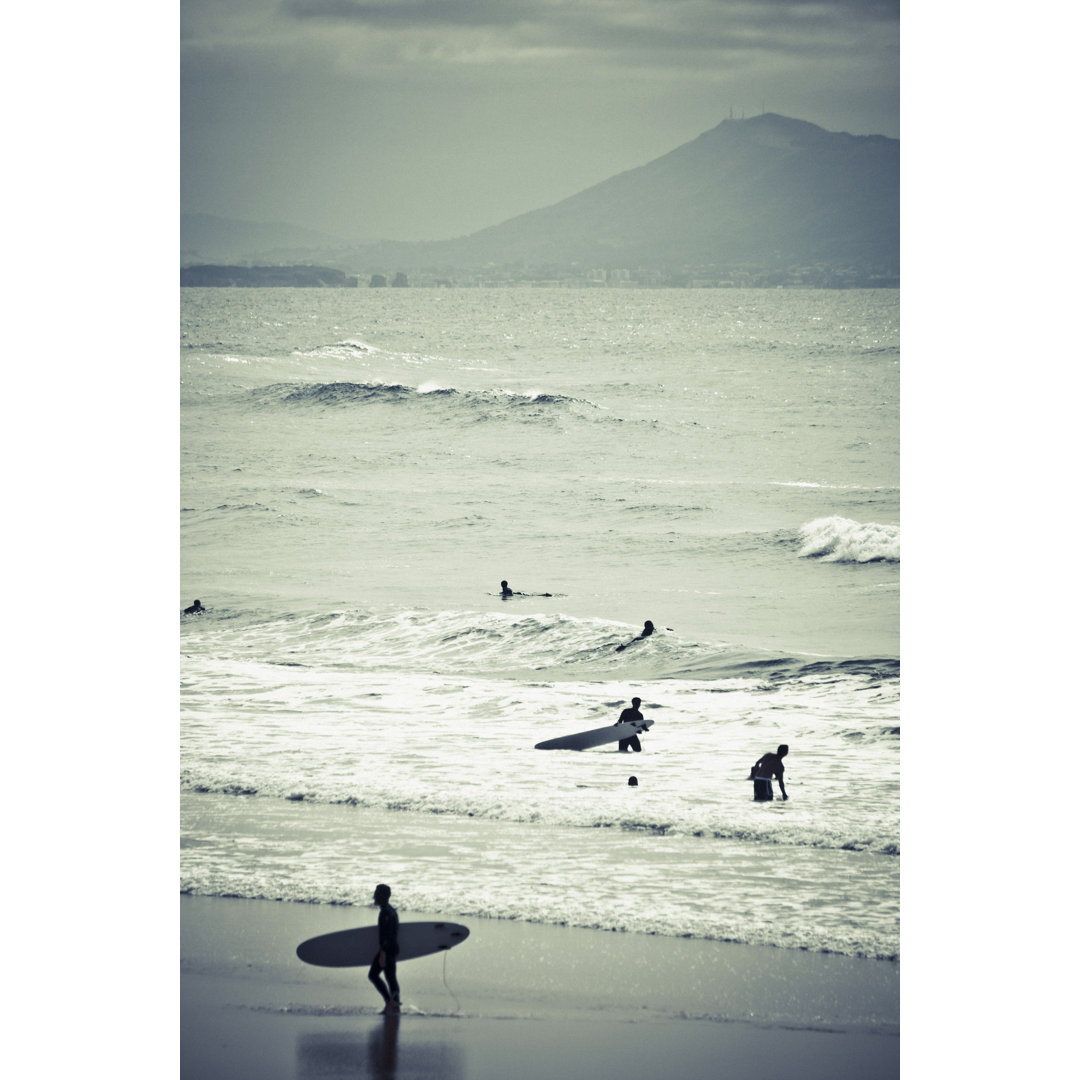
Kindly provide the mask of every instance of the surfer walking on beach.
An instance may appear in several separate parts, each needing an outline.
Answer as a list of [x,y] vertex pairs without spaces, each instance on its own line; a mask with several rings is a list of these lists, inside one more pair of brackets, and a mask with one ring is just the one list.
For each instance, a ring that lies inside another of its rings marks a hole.
[[[373,899],[380,909],[378,920],[379,951],[374,957],[367,976],[385,1000],[385,1013],[396,1013],[400,1011],[400,995],[396,972],[396,959],[399,951],[398,936],[399,919],[396,910],[389,902],[391,890],[388,885],[380,883],[376,886]],[[385,971],[386,984],[380,976]]]
[[[644,719],[639,709],[641,698],[634,697],[630,707],[623,710],[615,726],[625,723],[642,723]],[[635,752],[640,752],[642,748],[636,732],[628,738],[619,740],[618,750],[624,752],[631,749]]]
[[648,637],[654,633],[655,627],[651,621],[646,620],[641,634],[629,642],[617,646],[616,651],[622,651],[630,644]]
[[781,744],[775,753],[767,753],[757,760],[752,767],[748,778],[754,781],[754,801],[774,801],[772,778],[776,776],[784,801],[788,799],[783,779],[784,767],[782,760],[788,753],[788,744]]

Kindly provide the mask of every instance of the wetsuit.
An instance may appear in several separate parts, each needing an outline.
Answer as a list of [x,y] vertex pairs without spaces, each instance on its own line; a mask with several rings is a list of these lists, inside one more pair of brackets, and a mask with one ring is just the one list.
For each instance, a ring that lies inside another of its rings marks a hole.
[[[400,1003],[399,987],[396,976],[396,959],[399,951],[398,936],[399,921],[396,909],[388,903],[380,907],[378,922],[379,950],[373,959],[368,975],[369,979],[387,1002]],[[385,968],[379,968],[379,954],[385,952]],[[384,971],[389,989],[383,983],[379,973]]]
[[[623,710],[616,725],[626,723],[643,722],[643,717],[641,713],[638,709],[631,707]],[[632,749],[636,752],[641,752],[641,745],[637,733],[630,737],[619,741],[619,750],[624,751],[628,749]]]
[[653,634],[655,629],[651,622],[647,622],[644,627],[642,633],[630,641],[616,647],[616,651],[623,651],[631,644],[638,640],[642,640]]
[[782,784],[784,768],[781,758],[775,753],[770,752],[766,754],[755,763],[751,772],[754,785],[754,801],[773,801],[774,797],[772,779],[774,774]]

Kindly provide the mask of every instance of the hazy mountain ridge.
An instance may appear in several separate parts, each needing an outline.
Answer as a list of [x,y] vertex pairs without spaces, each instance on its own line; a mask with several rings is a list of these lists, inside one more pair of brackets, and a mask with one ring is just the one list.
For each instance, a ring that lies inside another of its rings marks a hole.
[[767,115],[747,121],[729,121],[653,162],[614,177],[546,209],[537,210],[444,246],[455,263],[528,260],[671,265],[700,262],[863,260],[899,261],[899,145],[896,140],[829,133],[808,123]]
[[551,206],[535,210],[462,238],[427,243],[383,242],[366,245],[334,244],[310,249],[308,255],[362,276],[391,269],[443,271],[536,267],[538,277],[564,267],[645,268],[654,271],[693,273],[710,267],[719,276],[734,267],[766,269],[807,267],[887,278],[899,276],[899,141],[882,136],[859,136],[830,132],[804,121],[766,114],[746,120],[729,120],[648,164],[622,173]]
[[224,218],[202,213],[183,213],[181,217],[181,264],[209,260],[263,260],[273,257],[288,259],[294,254],[304,254],[342,247],[341,239],[319,231],[280,222],[266,223]]

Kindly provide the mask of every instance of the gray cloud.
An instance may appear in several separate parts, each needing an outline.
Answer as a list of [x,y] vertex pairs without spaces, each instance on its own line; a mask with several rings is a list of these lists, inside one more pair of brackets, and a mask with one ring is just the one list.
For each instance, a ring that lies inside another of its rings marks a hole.
[[743,18],[755,15],[774,25],[779,21],[803,18],[899,20],[899,0],[627,0],[619,5],[595,0],[284,0],[283,10],[297,18],[347,19],[377,25],[422,25],[505,26],[533,22],[556,23],[563,19],[571,21],[585,13],[594,21],[611,25],[625,24],[629,19],[660,25],[685,18]]
[[898,0],[215,0],[181,0],[182,36],[189,50],[252,50],[288,58],[321,50],[325,62],[351,63],[496,64],[504,63],[551,64],[569,63],[677,67],[687,76],[695,68],[747,54],[760,57],[851,56],[882,51],[885,42],[898,42]]
[[470,27],[513,25],[537,16],[539,7],[544,15],[550,15],[553,8],[536,0],[396,0],[286,0],[282,10],[299,19],[343,19],[378,26],[440,26],[453,25]]
[[506,42],[559,49],[619,51],[728,48],[794,48],[821,35],[834,35],[842,27],[877,22],[894,25],[899,21],[899,0],[623,0],[619,4],[600,0],[285,0],[282,11],[298,20],[318,20],[414,34],[432,30],[482,30],[504,36]]

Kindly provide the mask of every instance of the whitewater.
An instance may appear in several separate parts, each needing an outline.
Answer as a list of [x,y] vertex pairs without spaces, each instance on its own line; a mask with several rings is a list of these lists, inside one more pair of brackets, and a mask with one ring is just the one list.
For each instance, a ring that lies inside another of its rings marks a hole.
[[[181,618],[181,891],[312,903],[367,904],[374,881],[391,880],[402,909],[544,922],[892,958],[899,955],[899,311],[894,291],[182,289],[180,609],[200,597],[207,612]],[[635,695],[653,724],[640,753],[535,751],[538,740],[612,723]],[[789,801],[755,805],[747,778],[752,761],[786,742]],[[650,619],[658,632],[619,651]]]

